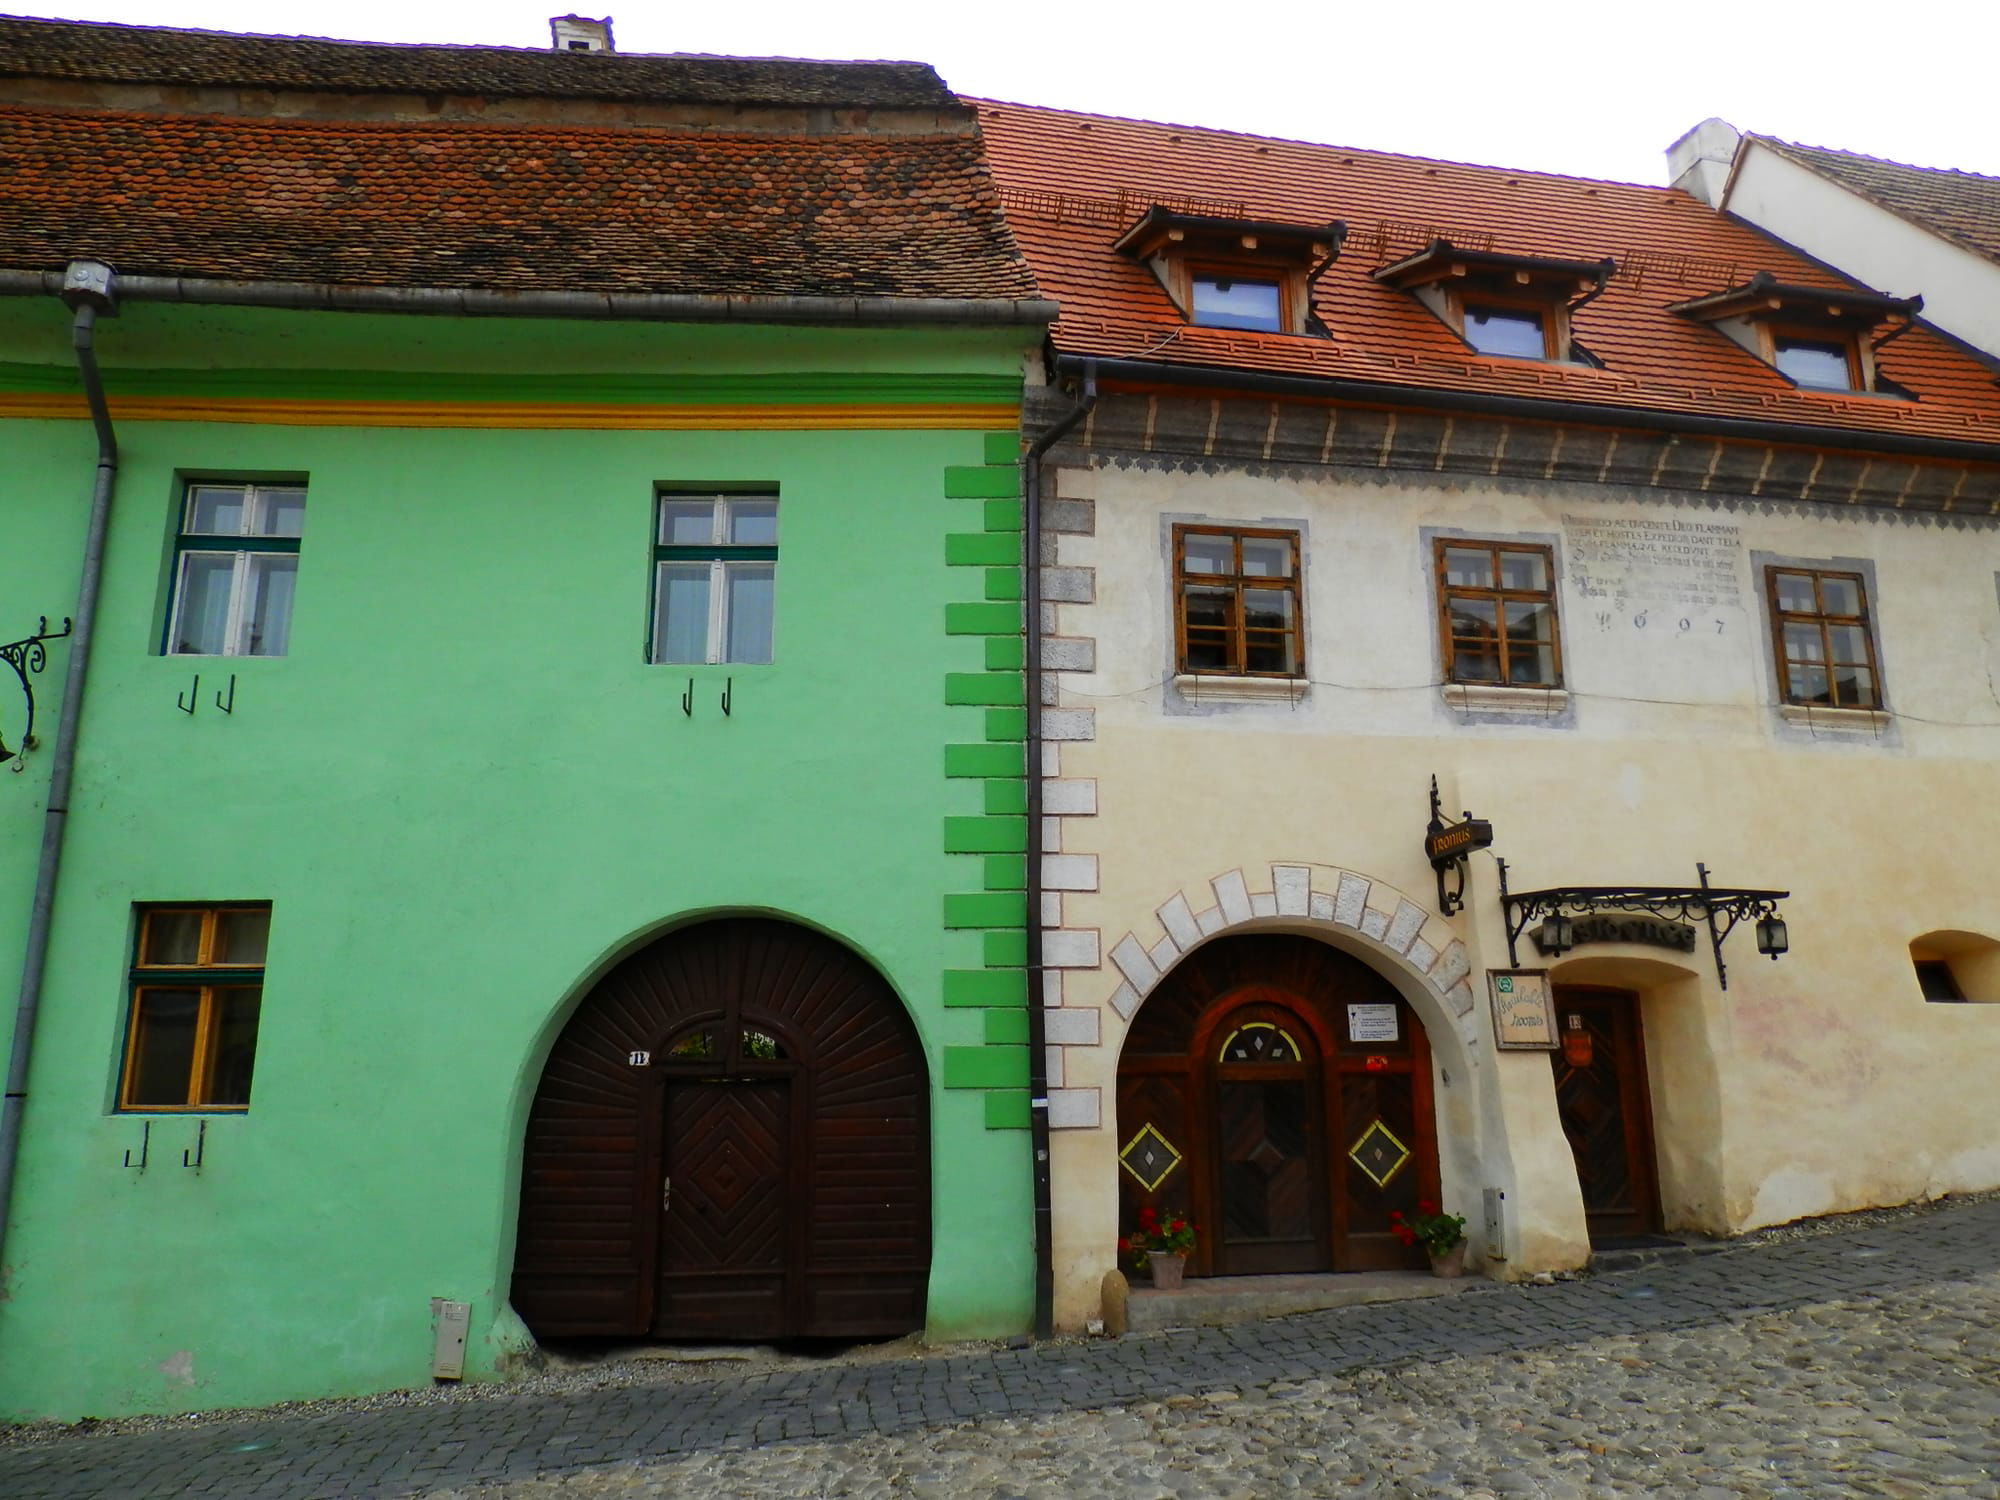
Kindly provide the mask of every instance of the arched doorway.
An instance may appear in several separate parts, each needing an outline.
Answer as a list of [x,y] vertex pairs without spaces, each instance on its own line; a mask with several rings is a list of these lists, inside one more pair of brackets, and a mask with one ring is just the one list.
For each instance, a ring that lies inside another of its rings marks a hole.
[[1358,959],[1308,938],[1289,935],[1247,935],[1216,940],[1193,952],[1159,984],[1136,1017],[1121,1056],[1118,1094],[1122,1230],[1129,1233],[1142,1206],[1189,1214],[1202,1229],[1189,1271],[1203,1276],[1421,1266],[1422,1256],[1395,1241],[1389,1216],[1439,1194],[1428,1044],[1420,1022],[1388,982]]
[[735,918],[702,923],[664,936],[616,965],[586,996],[554,1045],[528,1117],[512,1303],[537,1336],[612,1335],[743,1338],[897,1335],[923,1327],[930,1264],[928,1079],[920,1044],[902,1003],[874,967],[835,940],[782,920]]

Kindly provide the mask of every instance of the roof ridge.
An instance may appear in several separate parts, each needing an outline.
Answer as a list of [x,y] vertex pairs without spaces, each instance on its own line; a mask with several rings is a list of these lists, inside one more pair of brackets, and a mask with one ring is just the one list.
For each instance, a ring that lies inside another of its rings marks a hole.
[[1746,138],[1784,150],[1804,151],[1842,157],[1900,170],[1930,174],[1968,177],[2000,188],[2000,175],[1976,172],[1966,168],[1925,166],[1847,149],[1786,140],[1780,137],[1756,133],[1746,133]]
[[1460,168],[1472,172],[1517,177],[1531,177],[1546,181],[1626,188],[1657,195],[1668,195],[1681,191],[1666,185],[1630,182],[1625,180],[1549,172],[1541,169],[1477,163],[1451,158],[1421,156],[1411,153],[1201,125],[960,94],[961,101],[976,110],[989,107],[1024,110],[1040,114],[1188,132],[1240,141],[1255,141],[1370,157],[1391,161]]
[[458,53],[542,56],[589,57],[593,67],[633,60],[662,60],[761,63],[811,63],[828,66],[873,66],[933,68],[931,64],[913,59],[812,58],[784,55],[749,55],[691,52],[634,52],[629,50],[556,53],[553,48],[499,43],[434,41],[416,42],[390,41],[300,33],[277,33],[24,15],[0,11],[0,22],[162,35],[179,35],[226,40],[409,51],[440,51]]
[[[147,110],[72,107],[0,101],[0,119],[71,120],[131,124],[158,131],[181,123],[192,128],[239,127],[243,130],[301,135],[337,133],[358,135],[383,131],[423,132],[469,139],[482,136],[535,134],[556,137],[630,141],[635,128],[617,123],[494,119],[323,118],[300,116],[251,115],[230,111],[177,111],[165,114]],[[722,130],[706,127],[676,128],[672,124],[644,127],[649,137],[780,150],[790,141],[805,147],[878,147],[885,151],[960,143],[977,138],[942,129],[932,132],[905,131],[890,135],[860,131],[777,135],[749,130]]]

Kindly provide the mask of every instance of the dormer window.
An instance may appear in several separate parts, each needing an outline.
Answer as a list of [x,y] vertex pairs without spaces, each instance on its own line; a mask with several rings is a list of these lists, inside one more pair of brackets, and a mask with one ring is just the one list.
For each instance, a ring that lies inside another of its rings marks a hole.
[[1419,252],[1375,271],[1376,280],[1412,294],[1465,341],[1473,352],[1490,357],[1598,364],[1571,336],[1570,313],[1600,293],[1616,266],[1612,260],[1585,261],[1463,250],[1440,238]]
[[1200,326],[1284,332],[1283,291],[1280,281],[1247,279],[1225,275],[1194,273],[1190,279],[1191,290],[1189,321]]
[[[1672,306],[1669,310],[1716,328],[1801,390],[1906,394],[1878,373],[1874,353],[1911,326],[1922,305],[1922,298],[1895,299],[1870,292],[1779,283],[1769,272],[1760,272],[1744,285]],[[1874,333],[1886,325],[1892,325],[1878,338]]]
[[1854,371],[1854,348],[1850,341],[1802,337],[1773,330],[1773,363],[1778,371],[1800,387],[1827,390],[1853,390],[1857,384]]
[[1188,214],[1155,205],[1121,236],[1114,249],[1147,265],[1191,326],[1258,332],[1297,334],[1315,331],[1311,310],[1311,286],[1337,256],[1345,230],[1340,223],[1305,225]]
[[1538,309],[1510,308],[1468,303],[1463,308],[1463,336],[1476,352],[1487,355],[1532,359],[1549,359],[1546,316]]

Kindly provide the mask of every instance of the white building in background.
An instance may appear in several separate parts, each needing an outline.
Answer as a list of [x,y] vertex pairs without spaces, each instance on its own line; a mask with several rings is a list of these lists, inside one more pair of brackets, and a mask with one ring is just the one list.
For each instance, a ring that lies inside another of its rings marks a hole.
[[1743,131],[1711,117],[1669,147],[1668,160],[1674,184],[1882,293],[1924,297],[1923,317],[1933,326],[2000,359],[2000,179],[1957,170],[1913,166],[1845,151],[1799,145]]

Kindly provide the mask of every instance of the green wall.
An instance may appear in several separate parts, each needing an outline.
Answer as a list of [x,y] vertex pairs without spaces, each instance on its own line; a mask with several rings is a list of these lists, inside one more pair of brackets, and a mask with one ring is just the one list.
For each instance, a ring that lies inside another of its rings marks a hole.
[[[0,1314],[0,1415],[28,1419],[229,1406],[427,1382],[433,1296],[473,1303],[470,1373],[490,1374],[524,1338],[506,1309],[522,1128],[546,1049],[594,977],[640,941],[704,913],[773,912],[834,933],[877,964],[911,1008],[933,1083],[934,1256],[928,1333],[937,1338],[1017,1332],[1031,1316],[1032,1220],[1026,1124],[1017,506],[1011,431],[548,431],[128,421],[30,1098]],[[572,331],[629,381],[730,369],[733,400],[839,400],[839,334],[448,323],[135,308],[99,335],[112,370],[208,361],[232,390],[254,392],[260,354],[309,370],[316,339],[346,371],[370,354],[408,400],[408,353],[509,377],[507,400],[568,399],[538,372]],[[209,1118],[202,1169],[182,1165],[200,1120],[153,1116],[149,1164],[136,1171],[142,1117],[115,1113],[134,902],[244,900],[275,904],[252,1108]],[[162,658],[157,650],[179,475],[308,475],[310,496],[290,654],[280,661]],[[655,483],[775,480],[782,495],[775,665],[683,668],[644,662]],[[82,421],[2,421],[0,640],[71,609],[93,448]],[[951,381],[939,400],[1019,386],[1021,334],[847,335],[856,400]],[[14,996],[49,757],[45,748],[0,787],[0,995]],[[65,339],[60,307],[0,305],[0,359],[45,370],[15,388],[61,388]],[[39,684],[52,730],[65,647]],[[196,713],[175,706],[201,673]],[[235,713],[214,705],[234,672]]]

